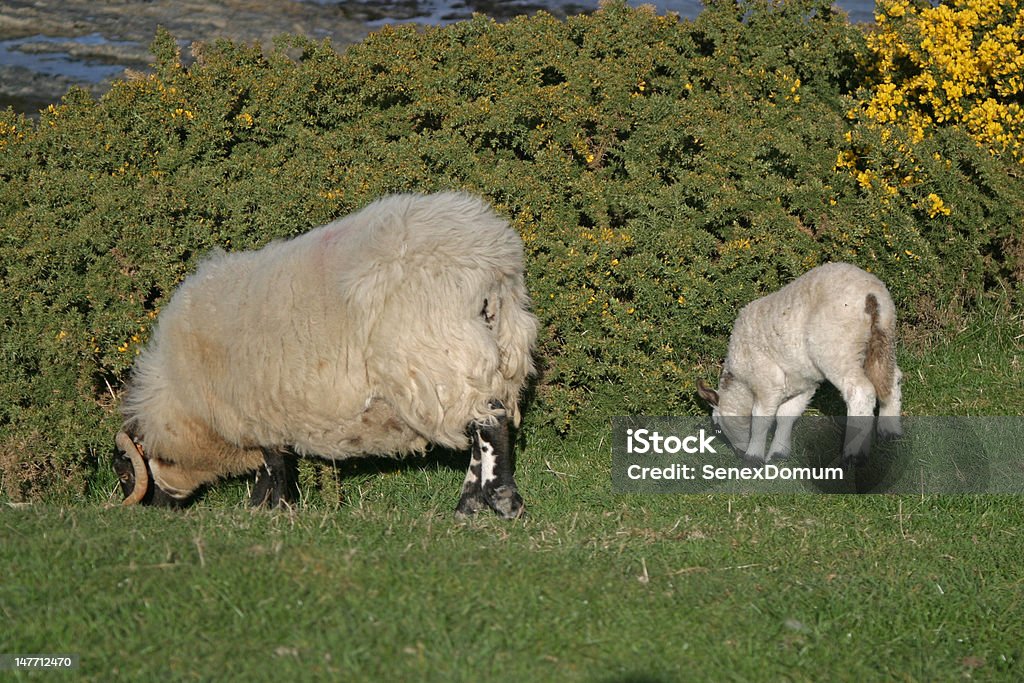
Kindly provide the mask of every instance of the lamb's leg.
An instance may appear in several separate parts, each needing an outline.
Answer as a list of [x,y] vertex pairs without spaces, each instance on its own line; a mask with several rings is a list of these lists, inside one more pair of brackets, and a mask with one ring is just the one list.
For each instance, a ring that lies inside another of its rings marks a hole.
[[791,451],[791,435],[796,419],[804,413],[815,392],[814,388],[787,400],[780,405],[776,414],[776,427],[770,450],[768,461],[782,460],[788,457]]
[[511,452],[511,442],[508,425],[508,419],[500,402],[494,401],[491,406],[503,411],[492,425],[486,423],[473,425],[471,434],[472,448],[471,462],[456,511],[457,515],[469,515],[481,510],[485,504],[490,507],[500,516],[507,519],[517,518],[524,513],[524,504],[514,481]]
[[894,373],[893,382],[886,400],[880,400],[877,424],[878,437],[885,439],[899,438],[902,434],[901,416],[901,389],[902,373],[897,367]]
[[297,463],[294,457],[282,449],[270,448],[262,448],[265,463],[257,469],[255,482],[250,501],[251,506],[256,507],[266,505],[273,508],[285,505],[294,505],[298,499],[297,472]]
[[752,409],[750,439],[744,458],[750,463],[756,465],[764,464],[767,460],[766,455],[766,448],[767,436],[779,407],[779,401],[772,398],[764,399],[755,396]]
[[866,463],[870,449],[871,435],[874,430],[874,411],[876,400],[875,390],[869,379],[862,374],[848,376],[837,385],[847,406],[847,415],[842,463],[844,467],[851,465],[859,466]]

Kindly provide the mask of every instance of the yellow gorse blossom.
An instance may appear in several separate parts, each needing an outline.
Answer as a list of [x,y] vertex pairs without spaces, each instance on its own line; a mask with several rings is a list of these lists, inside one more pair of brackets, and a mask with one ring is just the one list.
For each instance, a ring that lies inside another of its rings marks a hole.
[[936,193],[932,193],[926,197],[930,204],[928,208],[929,216],[933,218],[939,215],[950,215],[951,209],[945,205],[942,199]]
[[934,7],[898,0],[879,0],[875,16],[879,29],[868,37],[868,43],[877,61],[878,81],[863,106],[863,114],[873,122],[901,126],[913,142],[919,141],[935,126],[950,125],[962,127],[975,141],[995,154],[1006,154],[1024,164],[1024,111],[1019,103],[1024,87],[1024,4],[1021,0],[952,0]]

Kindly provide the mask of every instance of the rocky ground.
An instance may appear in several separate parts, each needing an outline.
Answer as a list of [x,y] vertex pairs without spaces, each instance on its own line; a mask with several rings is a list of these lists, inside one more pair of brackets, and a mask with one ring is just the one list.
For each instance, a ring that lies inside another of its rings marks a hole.
[[414,19],[433,22],[464,18],[476,10],[501,19],[512,13],[532,12],[544,7],[558,16],[584,9],[588,6],[561,2],[419,2],[412,0],[371,1],[337,3],[288,0],[43,0],[4,0],[0,5],[0,109],[11,105],[17,110],[31,114],[58,100],[73,85],[80,85],[98,94],[108,89],[110,80],[120,76],[125,68],[144,70],[153,60],[147,49],[159,25],[165,27],[184,45],[183,54],[187,59],[191,42],[227,38],[270,47],[273,37],[286,32],[319,39],[328,38],[339,48],[362,39],[375,27],[388,20]]

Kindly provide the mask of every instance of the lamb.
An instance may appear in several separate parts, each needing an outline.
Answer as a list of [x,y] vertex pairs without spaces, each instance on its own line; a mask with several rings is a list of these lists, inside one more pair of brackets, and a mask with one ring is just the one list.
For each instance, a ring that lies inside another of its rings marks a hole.
[[455,191],[429,195],[394,195],[380,199],[357,212],[289,240],[273,242],[258,251],[213,254],[182,282],[159,317],[151,339],[138,358],[122,399],[123,426],[116,439],[115,466],[127,504],[180,505],[202,486],[225,476],[257,471],[251,504],[290,504],[296,500],[295,455],[339,460],[352,457],[417,453],[433,444],[452,449],[473,448],[456,513],[468,516],[489,507],[503,518],[517,518],[525,509],[513,477],[509,428],[520,421],[519,398],[534,367],[532,354],[537,328],[524,284],[523,245],[517,233],[480,198]]
[[[844,466],[864,464],[869,447],[877,399],[879,405],[877,427],[879,438],[894,438],[901,435],[901,372],[895,361],[895,307],[886,287],[878,278],[849,263],[830,263],[814,268],[776,292],[748,304],[740,312],[734,324],[717,392],[698,379],[698,394],[711,404],[713,418],[731,444],[755,465],[785,458],[790,454],[792,429],[796,418],[803,413],[821,382],[826,379],[839,390],[847,406],[848,416],[842,462]],[[777,417],[776,430],[766,459],[765,452],[766,435]]]

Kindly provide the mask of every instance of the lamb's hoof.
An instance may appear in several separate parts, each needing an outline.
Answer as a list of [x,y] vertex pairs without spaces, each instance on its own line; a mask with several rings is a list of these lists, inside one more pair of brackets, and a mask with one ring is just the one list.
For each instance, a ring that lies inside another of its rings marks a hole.
[[756,468],[763,467],[767,462],[764,456],[745,454],[741,457],[743,461],[747,466]]
[[879,417],[877,421],[877,436],[880,440],[887,441],[897,440],[903,436],[903,432],[900,418],[896,417]]
[[778,452],[774,452],[769,455],[767,462],[776,462],[788,460],[790,453],[785,451]]
[[482,491],[469,492],[463,493],[459,501],[455,510],[455,518],[459,520],[466,519],[487,508],[488,504],[483,495]]
[[518,492],[515,486],[505,485],[496,488],[489,492],[485,492],[488,504],[495,512],[500,517],[504,519],[515,519],[525,515],[525,507],[523,499]]
[[868,457],[867,453],[858,452],[854,453],[844,453],[839,463],[840,467],[845,470],[856,469],[865,467],[868,463]]

